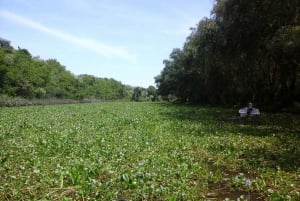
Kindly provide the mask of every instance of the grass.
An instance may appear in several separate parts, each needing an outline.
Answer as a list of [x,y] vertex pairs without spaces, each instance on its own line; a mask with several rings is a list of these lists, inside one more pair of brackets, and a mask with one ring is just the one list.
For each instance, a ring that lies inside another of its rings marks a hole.
[[89,103],[79,104],[21,107],[15,108],[0,108],[0,200],[150,200],[280,200],[300,200],[300,142],[299,138],[300,128],[300,116],[287,114],[263,114],[259,117],[245,119],[241,121],[223,121],[221,117],[231,116],[235,111],[218,108],[209,108],[152,103]]
[[101,100],[97,99],[89,98],[91,99],[82,99],[78,100],[72,99],[61,99],[55,98],[49,99],[31,99],[31,100],[20,97],[10,97],[6,95],[1,95],[0,93],[0,107],[14,107],[25,106],[42,105],[46,105],[63,104],[67,104],[86,103],[101,102]]

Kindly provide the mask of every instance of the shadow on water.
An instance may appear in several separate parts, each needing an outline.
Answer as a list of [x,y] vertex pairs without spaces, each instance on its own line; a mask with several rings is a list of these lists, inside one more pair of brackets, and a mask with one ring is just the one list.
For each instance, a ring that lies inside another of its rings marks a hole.
[[241,160],[245,160],[251,167],[262,167],[277,168],[279,167],[287,171],[296,169],[300,167],[300,116],[292,114],[284,113],[271,114],[264,113],[258,116],[243,118],[238,118],[237,112],[231,109],[214,108],[179,105],[164,105],[169,109],[161,111],[161,115],[169,119],[174,119],[180,121],[191,121],[194,123],[198,123],[204,126],[200,128],[203,132],[197,131],[192,133],[206,133],[223,137],[229,135],[242,135],[256,137],[258,141],[261,138],[270,137],[273,146],[264,147],[262,146],[257,148],[245,147],[245,148],[240,155]]
[[232,109],[227,109],[211,107],[203,107],[184,105],[180,105],[164,104],[163,106],[168,108],[168,110],[162,111],[159,113],[164,117],[169,119],[173,119],[185,121],[193,121],[201,123],[206,123],[208,124],[213,123],[218,126],[216,128],[222,127],[222,130],[241,133],[254,136],[269,136],[278,133],[284,132],[288,134],[295,134],[300,138],[300,115],[291,114],[285,113],[264,113],[258,116],[248,117],[244,118],[240,118],[237,111]]
[[[245,140],[253,140],[250,144],[246,146],[240,150],[225,140],[224,145],[216,144],[212,143],[208,148],[212,147],[211,152],[222,152],[230,149],[238,151],[238,158],[246,167],[255,169],[260,168],[268,168],[276,170],[279,168],[287,172],[293,172],[298,171],[300,164],[300,116],[286,113],[270,114],[264,113],[259,116],[244,118],[239,118],[237,112],[231,109],[227,109],[190,106],[166,105],[167,109],[161,111],[161,115],[165,118],[178,121],[182,121],[184,126],[185,123],[200,124],[204,126],[193,127],[190,129],[200,129],[192,134],[202,137],[205,132],[208,135],[220,136],[222,140],[228,136],[246,136]],[[234,188],[231,183],[221,182],[217,183],[213,183],[209,186],[210,192],[205,198],[215,200],[223,200],[227,198],[233,199],[237,199],[241,196],[245,196],[244,200],[265,200],[264,196],[257,192],[248,192],[239,190]],[[266,141],[270,140],[270,146],[260,145],[253,147],[249,145],[257,141],[259,145],[259,139]],[[221,167],[222,171],[230,176],[238,173],[233,172],[225,167]],[[213,163],[207,162],[213,172],[215,167]],[[256,176],[247,175],[251,178]],[[193,132],[184,132],[188,134]],[[247,173],[241,169],[241,172]]]
[[246,118],[240,121],[236,122],[223,122],[224,126],[222,127],[229,132],[240,135],[245,135],[257,137],[257,141],[261,137],[270,137],[270,142],[272,142],[272,146],[265,147],[251,148],[247,147],[243,150],[243,154],[240,155],[240,159],[247,161],[248,164],[254,167],[259,167],[280,168],[286,171],[291,171],[295,170],[300,167],[300,116],[283,113],[279,114],[263,114],[259,116]]
[[215,131],[220,131],[219,133],[225,134],[229,132],[232,133],[248,135],[259,137],[264,137],[277,135],[284,134],[288,136],[292,136],[295,138],[300,138],[300,115],[289,114],[287,113],[269,114],[263,113],[262,115],[250,117],[240,118],[237,114],[237,112],[231,109],[212,108],[206,107],[186,106],[170,105],[166,104],[165,107],[168,107],[168,110],[162,110],[159,114],[168,119],[174,119],[180,121],[187,121],[198,122],[208,126],[212,125],[215,127]]
[[160,112],[161,115],[167,118],[179,120],[184,120],[195,121],[200,122],[206,120],[214,120],[216,116],[221,116],[224,111],[224,110],[228,113],[232,110],[215,108],[205,107],[201,107],[189,105],[169,104],[163,104],[163,108],[167,108],[167,110],[164,110]]

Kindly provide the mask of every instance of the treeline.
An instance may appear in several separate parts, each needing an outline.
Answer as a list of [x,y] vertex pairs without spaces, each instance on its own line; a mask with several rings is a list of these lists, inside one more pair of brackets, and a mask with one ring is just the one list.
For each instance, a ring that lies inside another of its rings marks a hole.
[[147,88],[139,87],[135,87],[133,90],[133,92],[131,98],[132,101],[141,102],[150,101],[155,102],[160,100],[160,97],[158,96],[156,88],[154,86],[150,86]]
[[166,99],[172,98],[182,102],[221,105],[228,105],[243,104],[251,100],[260,105],[267,105],[275,107],[285,107],[300,100],[300,76],[299,72],[300,60],[300,0],[216,0],[210,18],[205,18],[200,21],[196,28],[191,28],[192,32],[187,38],[182,48],[173,49],[169,59],[164,60],[164,69],[155,79],[158,89],[158,93]]
[[[28,100],[51,99],[52,102],[60,102],[62,101],[53,101],[59,99],[64,100],[81,100],[85,99],[94,100],[118,100],[122,99],[133,100],[137,100],[132,98],[134,94],[134,87],[124,85],[120,82],[113,79],[101,78],[86,74],[77,76],[74,75],[69,71],[55,59],[43,60],[38,57],[33,57],[28,50],[20,48],[15,49],[10,45],[10,41],[0,38],[0,92],[1,100],[5,102],[11,99],[14,103],[10,105],[17,105],[25,99]],[[147,93],[146,96],[152,95]],[[39,103],[41,101],[34,101]]]

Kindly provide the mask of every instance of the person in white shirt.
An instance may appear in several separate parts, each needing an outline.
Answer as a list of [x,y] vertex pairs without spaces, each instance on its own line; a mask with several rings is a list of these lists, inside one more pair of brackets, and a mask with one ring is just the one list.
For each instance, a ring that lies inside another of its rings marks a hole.
[[248,105],[248,107],[241,108],[239,111],[240,117],[250,116],[259,115],[260,113],[259,109],[255,108],[253,108],[253,104],[250,102]]

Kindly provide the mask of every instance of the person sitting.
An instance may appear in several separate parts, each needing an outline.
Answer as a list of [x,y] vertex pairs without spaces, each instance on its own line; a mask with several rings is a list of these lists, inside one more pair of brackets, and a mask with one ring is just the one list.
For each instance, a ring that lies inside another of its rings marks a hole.
[[241,117],[250,116],[259,115],[260,113],[259,109],[255,108],[253,108],[253,104],[250,102],[248,105],[248,107],[246,107],[239,109],[240,118]]
[[247,112],[248,117],[252,112],[253,110],[252,104],[251,101],[248,105]]

